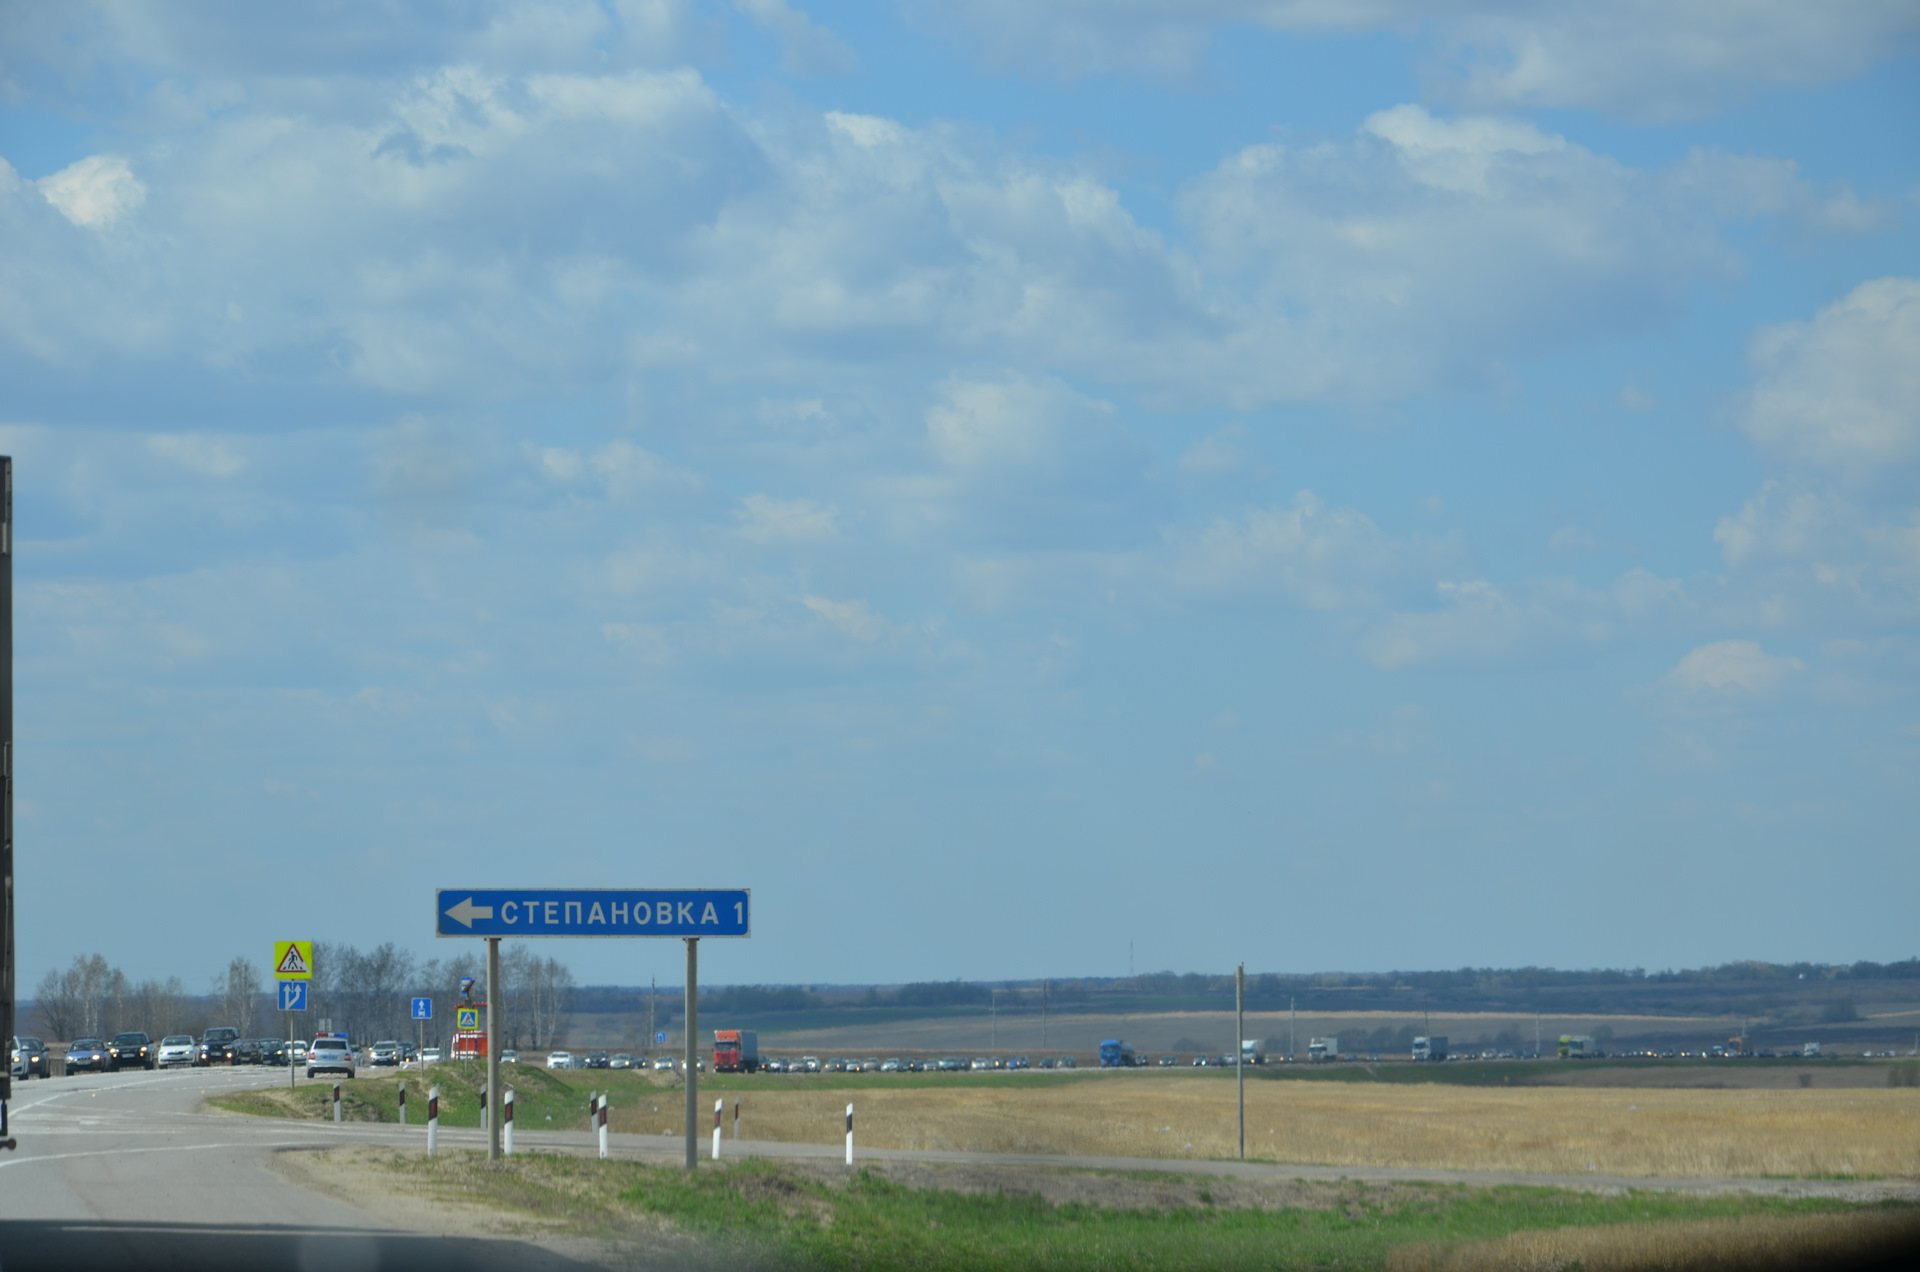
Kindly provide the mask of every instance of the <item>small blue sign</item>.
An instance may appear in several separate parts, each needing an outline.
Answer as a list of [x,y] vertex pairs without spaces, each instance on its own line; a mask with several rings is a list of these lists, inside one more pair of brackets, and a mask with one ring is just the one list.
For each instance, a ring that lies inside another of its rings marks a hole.
[[283,980],[277,982],[279,987],[280,1011],[305,1011],[307,1007],[307,982],[303,980]]
[[576,889],[439,889],[436,894],[436,934],[441,937],[750,937],[750,890]]
[[668,1034],[664,1031],[656,1032],[655,1039],[656,1044],[664,1044],[667,1040]]
[[412,999],[412,1005],[411,1018],[418,1020],[432,1020],[432,999],[427,997],[417,997]]

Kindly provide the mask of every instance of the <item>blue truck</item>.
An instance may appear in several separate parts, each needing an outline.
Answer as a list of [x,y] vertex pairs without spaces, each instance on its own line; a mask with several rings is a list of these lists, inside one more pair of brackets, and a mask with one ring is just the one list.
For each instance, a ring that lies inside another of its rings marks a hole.
[[1100,1043],[1100,1067],[1134,1067],[1137,1063],[1133,1046],[1118,1040],[1108,1040]]

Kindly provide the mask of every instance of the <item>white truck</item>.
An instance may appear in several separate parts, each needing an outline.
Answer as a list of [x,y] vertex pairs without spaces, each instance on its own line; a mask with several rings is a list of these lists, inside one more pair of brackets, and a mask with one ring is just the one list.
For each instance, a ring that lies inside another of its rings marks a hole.
[[1415,1037],[1412,1044],[1411,1059],[1416,1062],[1431,1061],[1445,1061],[1448,1057],[1448,1040],[1446,1036]]
[[1821,1056],[1821,1045],[1817,1042],[1809,1042],[1804,1044],[1802,1054],[1804,1058],[1817,1058]]
[[1266,1063],[1267,1047],[1265,1040],[1261,1039],[1248,1039],[1242,1041],[1241,1048],[1242,1065],[1259,1065]]
[[1313,1063],[1338,1060],[1340,1052],[1337,1036],[1311,1037],[1309,1047],[1309,1062]]

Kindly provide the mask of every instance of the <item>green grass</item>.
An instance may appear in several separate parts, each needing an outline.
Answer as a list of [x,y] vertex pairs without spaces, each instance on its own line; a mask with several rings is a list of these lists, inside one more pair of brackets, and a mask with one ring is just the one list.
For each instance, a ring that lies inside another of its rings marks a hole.
[[834,1272],[891,1268],[1095,1271],[1204,1269],[1208,1272],[1285,1267],[1381,1269],[1396,1246],[1477,1242],[1524,1230],[1762,1215],[1841,1213],[1868,1209],[1834,1201],[1735,1196],[1708,1198],[1652,1193],[1605,1196],[1518,1187],[1328,1184],[1313,1208],[1265,1210],[1216,1208],[1203,1181],[1197,1181],[1196,1202],[1155,1209],[1115,1209],[1075,1202],[1055,1204],[1033,1195],[981,1194],[911,1187],[866,1169],[837,1180],[775,1162],[751,1160],[688,1173],[661,1167],[534,1154],[491,1166],[469,1154],[443,1158],[432,1167],[469,1203],[476,1191],[514,1209],[591,1221],[615,1237],[637,1214],[656,1217],[716,1245],[739,1250],[741,1262]]

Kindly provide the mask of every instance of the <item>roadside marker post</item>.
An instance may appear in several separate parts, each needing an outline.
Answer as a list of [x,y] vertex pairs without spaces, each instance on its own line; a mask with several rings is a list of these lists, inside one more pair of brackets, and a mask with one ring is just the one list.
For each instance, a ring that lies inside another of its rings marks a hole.
[[[675,937],[685,940],[687,956],[685,1079],[685,1167],[691,1171],[697,1163],[698,1093],[697,949],[701,938],[746,938],[751,936],[750,889],[437,889],[435,903],[435,936],[479,938],[487,940],[488,1006],[486,1040],[490,1108],[499,1098],[498,1047],[498,941],[507,937]],[[500,1156],[498,1109],[494,1108],[489,1131],[489,1159]]]
[[724,1102],[724,1098],[719,1098],[715,1102],[712,1138],[712,1160],[718,1161],[721,1156],[722,1130],[722,1121]]
[[439,1092],[437,1085],[429,1089],[428,1102],[427,1141],[427,1153],[430,1158],[436,1157],[437,1143]]
[[597,1121],[598,1137],[598,1155],[601,1160],[606,1160],[609,1156],[608,1095],[604,1092],[600,1097]]
[[845,1117],[845,1164],[850,1168],[854,1163],[854,1105],[850,1103],[846,1106]]
[[739,1098],[735,1099],[733,1113],[733,1139],[737,1142],[740,1137],[740,1121],[741,1103]]
[[337,1079],[332,1088],[333,1121],[338,1125],[342,1122],[341,1084]]
[[407,1123],[406,1083],[402,1080],[398,1085],[398,1119],[399,1123],[403,1128]]
[[503,1110],[503,1156],[511,1156],[513,1151],[514,1111],[514,1089],[510,1086],[504,1091]]

